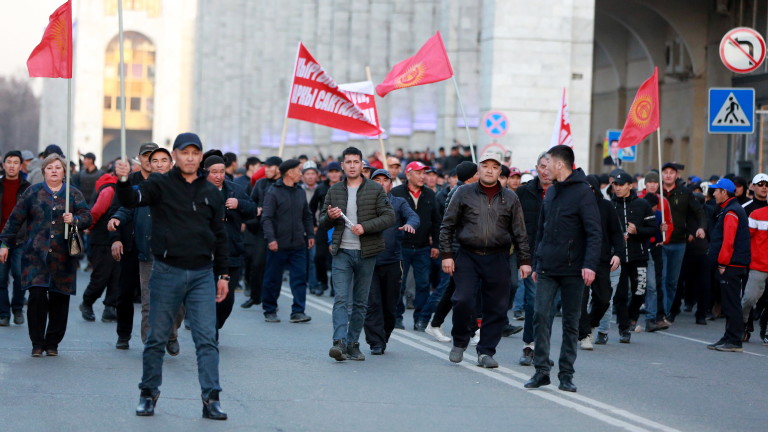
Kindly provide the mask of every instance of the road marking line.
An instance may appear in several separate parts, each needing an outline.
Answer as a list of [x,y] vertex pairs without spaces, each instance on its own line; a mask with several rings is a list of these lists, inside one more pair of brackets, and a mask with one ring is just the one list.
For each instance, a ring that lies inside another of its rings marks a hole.
[[[711,344],[708,342],[688,337],[672,333],[666,332],[667,331],[661,332],[655,332],[658,334],[664,335],[694,342],[706,345]],[[751,352],[746,350],[742,353],[755,356],[762,357],[768,357],[768,355]]]
[[[464,359],[459,365],[469,370],[483,375],[531,394],[574,410],[600,421],[630,431],[642,432],[652,430],[660,430],[674,432],[681,431],[631,413],[627,411],[578,394],[555,391],[547,389],[528,390],[523,387],[523,383],[528,380],[528,376],[504,367],[499,367],[499,372],[495,372],[482,368]],[[438,342],[400,330],[395,330],[391,336],[392,339],[444,360],[450,349]],[[328,313],[332,313],[332,305],[325,301],[319,299],[307,298],[306,303],[318,310]],[[616,418],[599,411],[597,409],[606,411],[642,425],[642,427]],[[289,291],[283,289],[283,294],[292,298]],[[515,380],[505,375],[510,375],[522,381]],[[572,399],[581,403],[577,403],[568,399]],[[591,405],[595,408],[582,405]]]

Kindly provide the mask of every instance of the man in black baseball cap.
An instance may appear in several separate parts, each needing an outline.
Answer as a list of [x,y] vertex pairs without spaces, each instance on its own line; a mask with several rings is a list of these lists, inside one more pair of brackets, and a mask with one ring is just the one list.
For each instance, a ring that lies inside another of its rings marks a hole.
[[173,146],[173,150],[182,150],[191,145],[195,146],[198,150],[202,151],[203,148],[202,143],[198,135],[194,133],[188,132],[178,135],[174,142]]

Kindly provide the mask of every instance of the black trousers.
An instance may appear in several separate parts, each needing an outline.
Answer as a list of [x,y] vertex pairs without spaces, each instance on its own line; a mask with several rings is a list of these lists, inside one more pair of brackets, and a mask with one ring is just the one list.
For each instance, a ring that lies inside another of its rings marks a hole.
[[65,334],[68,320],[70,296],[65,294],[49,291],[47,287],[30,287],[29,292],[27,315],[29,336],[34,348],[50,349],[57,349]]
[[116,331],[119,338],[130,338],[132,333],[134,316],[134,295],[137,287],[140,288],[138,251],[135,246],[124,253],[119,263],[120,269],[120,280],[118,286],[118,292],[116,309],[117,313],[117,322]]
[[[600,321],[609,307],[612,293],[610,277],[610,264],[601,264],[598,267],[594,280],[591,286],[585,286],[582,298],[581,313],[579,324],[579,334],[578,339],[581,340],[591,333],[593,328],[599,327]],[[589,314],[587,312],[590,290],[592,295],[591,308]]]
[[722,275],[716,266],[714,272],[719,286],[722,309],[722,312],[726,320],[725,332],[723,337],[727,343],[729,343],[741,346],[743,333],[745,328],[743,320],[743,315],[741,306],[742,288],[743,280],[747,274],[747,268],[727,267]]
[[614,305],[616,309],[618,326],[620,332],[630,330],[631,321],[637,322],[639,315],[639,310],[645,298],[647,261],[634,261],[621,264],[621,273],[616,292],[614,296]]
[[385,347],[394,328],[396,316],[396,310],[402,277],[402,267],[400,262],[375,266],[368,298],[368,307],[364,324],[365,338],[370,347]]
[[653,278],[656,283],[657,305],[657,312],[656,319],[659,320],[665,316],[664,297],[664,282],[662,278],[663,266],[662,246],[651,245],[650,258],[654,263],[654,273],[646,276],[650,278]]
[[246,229],[247,230],[243,233],[245,250],[244,256],[243,275],[243,279],[247,290],[250,290],[251,274],[252,269],[253,265],[253,257],[255,250],[254,248],[255,244],[255,236],[250,230]]
[[709,261],[707,255],[697,255],[686,252],[681,270],[680,281],[683,281],[682,286],[678,283],[678,289],[670,311],[675,314],[679,314],[681,304],[683,301],[688,305],[696,304],[697,306],[695,314],[696,318],[705,318],[711,311],[711,273]]
[[318,283],[325,288],[327,288],[329,284],[328,272],[329,262],[331,261],[329,249],[329,245],[327,239],[327,230],[319,228],[315,236],[316,240],[315,250],[315,270]]
[[445,319],[452,308],[453,304],[451,299],[455,291],[455,282],[453,277],[450,277],[449,285],[447,287],[440,300],[432,317],[431,326],[436,327],[441,327]]
[[253,247],[249,284],[251,289],[250,298],[257,304],[261,304],[262,291],[262,287],[266,263],[267,244],[262,230],[258,230],[255,234],[255,243]]
[[104,303],[107,306],[117,307],[120,276],[120,267],[119,262],[115,261],[111,253],[111,246],[101,245],[91,245],[91,263],[93,267],[91,275],[90,281],[83,295],[83,303],[89,305],[93,305],[100,296],[106,291]]
[[[237,267],[229,267],[229,273],[230,279],[228,285],[228,294],[223,301],[216,303],[216,328],[217,330],[222,328],[227,319],[231,314],[235,300],[235,290],[242,275],[243,268],[239,266]],[[214,280],[218,281],[218,275]]]
[[488,255],[480,255],[461,249],[455,255],[455,269],[453,277],[456,285],[455,291],[452,297],[453,305],[453,323],[452,332],[454,347],[467,347],[473,334],[473,322],[478,300],[478,289],[482,305],[482,329],[477,347],[478,354],[494,355],[505,325],[507,321],[507,308],[509,300],[511,277],[509,266],[509,254],[505,252]]

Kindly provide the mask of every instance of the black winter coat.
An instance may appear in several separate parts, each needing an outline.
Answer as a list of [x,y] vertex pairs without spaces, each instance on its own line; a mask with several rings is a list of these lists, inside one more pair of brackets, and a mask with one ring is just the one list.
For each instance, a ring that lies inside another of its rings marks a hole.
[[669,201],[670,209],[674,225],[674,229],[670,239],[670,243],[685,243],[687,236],[687,216],[689,212],[694,214],[698,223],[697,229],[700,228],[707,230],[707,222],[706,217],[701,205],[697,202],[691,191],[683,185],[682,181],[678,180],[674,188],[669,192],[664,189],[664,196]]
[[528,238],[532,255],[535,254],[538,224],[544,195],[544,190],[540,183],[538,176],[521,187],[520,186],[516,192],[523,210],[523,214]]
[[534,271],[542,275],[557,276],[580,276],[583,267],[597,272],[601,249],[602,235],[598,206],[582,168],[578,168],[562,182],[555,182],[547,191],[544,199],[537,229],[536,251],[534,257]]
[[618,216],[622,233],[627,233],[628,223],[632,223],[636,226],[637,233],[633,234],[626,234],[627,238],[624,250],[620,251],[619,255],[622,259],[622,262],[647,261],[649,252],[648,245],[649,239],[654,236],[658,228],[655,215],[648,201],[637,197],[635,192],[631,191],[629,196],[625,198],[620,198],[614,195],[612,199],[612,203]]
[[287,187],[280,178],[266,192],[263,202],[263,209],[261,218],[262,230],[267,244],[275,240],[278,244],[278,250],[298,250],[307,247],[307,240],[314,237],[313,217],[310,213],[304,190],[298,185]]
[[404,199],[412,209],[419,215],[420,225],[416,230],[416,234],[405,233],[402,243],[402,247],[411,249],[429,247],[438,248],[438,244],[441,220],[439,205],[437,201],[435,192],[423,185],[417,205],[408,189],[407,182],[401,185],[393,188],[390,193],[394,196]]

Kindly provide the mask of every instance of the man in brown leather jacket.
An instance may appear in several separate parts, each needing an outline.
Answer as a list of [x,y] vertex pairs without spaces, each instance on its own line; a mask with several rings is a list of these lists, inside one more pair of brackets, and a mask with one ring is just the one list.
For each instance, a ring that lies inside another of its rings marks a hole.
[[[501,186],[498,180],[501,170],[501,161],[499,156],[493,153],[486,153],[478,161],[479,182],[457,189],[446,210],[440,231],[440,251],[443,257],[442,270],[454,277],[456,288],[453,298],[453,323],[452,334],[454,342],[449,358],[452,362],[459,363],[472,335],[471,320],[474,314],[478,287],[481,295],[483,321],[478,346],[478,366],[495,369],[499,365],[493,358],[505,324],[510,292],[511,274],[509,267],[510,248],[513,243],[519,255],[521,277],[526,278],[531,272],[531,258],[521,205],[515,193]],[[451,247],[454,237],[458,240],[460,247],[455,257]]]

